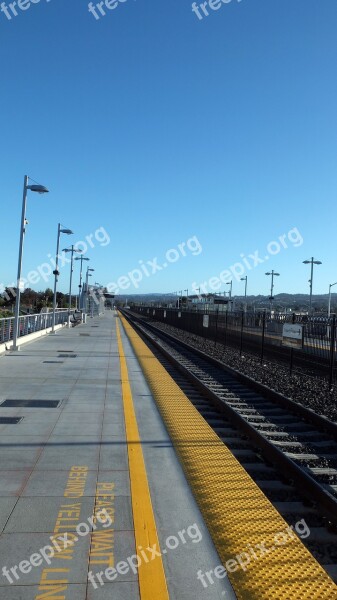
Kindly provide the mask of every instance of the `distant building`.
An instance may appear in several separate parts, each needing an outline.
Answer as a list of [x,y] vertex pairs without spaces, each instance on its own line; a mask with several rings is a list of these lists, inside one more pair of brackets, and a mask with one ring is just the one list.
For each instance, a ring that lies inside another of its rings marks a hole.
[[233,300],[228,297],[220,296],[216,294],[201,294],[199,295],[190,295],[187,299],[186,303],[187,305],[187,309],[192,310],[203,312],[228,312],[232,311],[233,304]]

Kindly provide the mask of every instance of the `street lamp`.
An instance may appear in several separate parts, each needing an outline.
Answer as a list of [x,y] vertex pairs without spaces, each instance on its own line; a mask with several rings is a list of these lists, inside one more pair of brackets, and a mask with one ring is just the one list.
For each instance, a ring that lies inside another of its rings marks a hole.
[[241,278],[241,281],[245,281],[245,293],[244,296],[246,301],[247,293],[247,274],[246,276]]
[[51,333],[54,334],[55,332],[56,305],[56,297],[57,285],[59,273],[58,268],[59,250],[60,234],[62,233],[68,235],[74,234],[72,230],[65,228],[61,228],[61,224],[58,222],[57,240],[56,253],[55,266],[55,270],[53,271],[54,277],[54,289],[53,304],[52,325],[52,329]]
[[186,292],[186,308],[188,308],[188,289],[183,290]]
[[310,289],[310,299],[309,304],[310,310],[310,314],[312,314],[312,303],[313,283],[313,272],[314,264],[319,265],[323,262],[316,260],[315,261],[313,256],[310,260],[307,260],[303,261],[303,264],[311,264],[311,278],[309,279]]
[[329,285],[329,293],[328,310],[328,317],[330,317],[331,311],[331,288],[335,285],[337,285],[337,282],[334,283],[330,284]]
[[79,285],[78,304],[79,309],[83,308],[82,305],[81,301],[82,283],[82,269],[83,261],[89,261],[90,259],[85,257],[82,255],[79,257],[75,257],[74,261],[75,260],[79,260],[81,261],[80,268],[80,281]]
[[69,304],[68,315],[70,315],[71,308],[72,286],[73,263],[73,258],[74,252],[80,253],[83,251],[74,248],[74,244],[73,246],[72,244],[70,248],[63,249],[62,252],[66,252],[66,253],[70,252],[71,254],[70,276],[69,293]]
[[88,283],[89,277],[91,277],[92,276],[90,272],[94,272],[95,270],[95,269],[87,267],[86,275],[86,279],[85,298],[85,309],[87,313],[88,311]]
[[247,274],[246,276],[241,278],[240,280],[243,281],[245,281],[245,295],[244,293],[245,301],[245,311],[247,311],[247,301],[246,303],[247,295],[247,278],[248,280]]
[[274,282],[274,277],[276,276],[280,276],[280,274],[275,272],[273,269],[271,272],[264,273],[266,274],[264,275],[271,276],[271,286],[270,299],[269,297],[270,303],[270,309],[272,312],[272,305],[274,297],[273,298]]
[[198,296],[198,300],[200,300],[201,295],[200,297],[201,288],[199,287],[200,288],[195,288],[195,292],[196,292]]
[[23,250],[25,231],[25,227],[27,223],[26,218],[27,190],[41,194],[48,193],[49,190],[44,186],[37,184],[28,185],[29,176],[25,175],[24,180],[22,210],[20,233],[19,253],[18,260],[17,279],[15,308],[14,319],[13,342],[12,350],[18,350],[19,348],[17,342],[19,331],[19,318],[20,306],[21,280],[22,260]]
[[230,285],[229,294],[229,298],[231,301],[232,295],[232,286],[233,282],[231,279],[231,281],[226,283],[226,285]]

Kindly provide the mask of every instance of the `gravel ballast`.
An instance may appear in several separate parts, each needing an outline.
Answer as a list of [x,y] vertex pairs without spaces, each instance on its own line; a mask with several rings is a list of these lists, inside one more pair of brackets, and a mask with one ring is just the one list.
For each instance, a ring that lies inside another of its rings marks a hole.
[[302,371],[297,371],[290,375],[288,367],[275,362],[265,360],[261,366],[260,359],[254,355],[245,352],[240,358],[239,350],[231,347],[225,347],[221,344],[217,344],[202,337],[160,322],[152,321],[150,323],[161,330],[171,334],[194,347],[206,353],[242,373],[305,406],[310,408],[320,415],[324,416],[333,421],[337,422],[337,392],[335,388],[331,393],[326,379],[315,376],[311,376]]

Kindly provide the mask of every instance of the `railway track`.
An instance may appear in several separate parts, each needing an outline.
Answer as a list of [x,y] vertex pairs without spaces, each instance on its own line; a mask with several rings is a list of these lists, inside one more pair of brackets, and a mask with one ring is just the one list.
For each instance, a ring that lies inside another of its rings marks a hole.
[[290,525],[304,518],[311,534],[302,541],[337,583],[337,425],[323,417],[243,375],[236,372],[209,356],[156,327],[140,317],[129,312],[122,311],[124,315],[137,330],[194,405]]

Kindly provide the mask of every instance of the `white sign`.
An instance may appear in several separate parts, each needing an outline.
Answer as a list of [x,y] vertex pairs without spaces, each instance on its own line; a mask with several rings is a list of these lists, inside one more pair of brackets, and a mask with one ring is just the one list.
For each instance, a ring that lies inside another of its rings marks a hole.
[[209,315],[203,315],[203,327],[209,327]]
[[282,344],[293,348],[302,348],[303,344],[303,326],[298,324],[284,324],[282,334],[283,338],[282,340]]
[[166,310],[164,310],[164,315],[163,315],[165,319],[166,317]]

